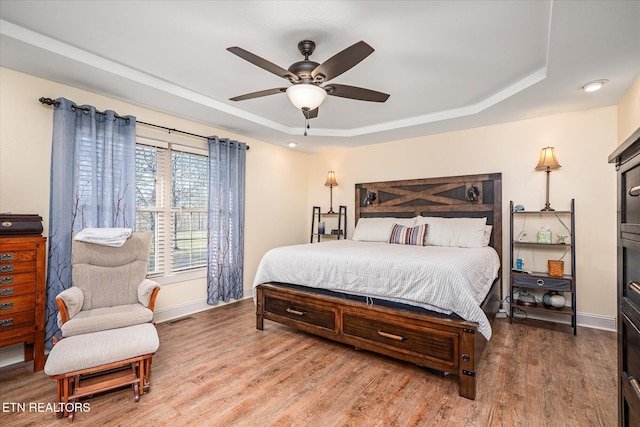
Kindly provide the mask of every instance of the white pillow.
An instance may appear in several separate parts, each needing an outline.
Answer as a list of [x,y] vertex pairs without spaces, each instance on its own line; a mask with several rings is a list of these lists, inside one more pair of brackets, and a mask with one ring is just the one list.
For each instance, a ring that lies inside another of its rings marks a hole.
[[429,225],[426,239],[427,245],[454,247],[465,247],[472,248],[484,246],[485,234],[486,217],[480,218],[455,218],[433,217],[427,217],[417,216],[415,225],[425,224]]
[[483,246],[489,246],[491,238],[492,230],[492,225],[485,225],[484,234]]
[[392,228],[395,223],[404,226],[411,227],[415,226],[415,218],[396,218],[388,217],[386,218],[360,218],[357,223],[356,227],[353,234],[352,240],[357,241],[382,242],[389,242]]

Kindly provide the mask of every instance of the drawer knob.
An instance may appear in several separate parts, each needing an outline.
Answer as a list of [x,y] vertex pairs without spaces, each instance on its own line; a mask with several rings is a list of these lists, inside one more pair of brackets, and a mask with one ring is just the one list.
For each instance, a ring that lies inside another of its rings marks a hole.
[[0,255],[0,261],[9,261],[14,260],[14,254],[12,253],[3,253],[1,254]]
[[540,278],[536,280],[537,285],[542,286],[545,284],[544,279],[542,279]]
[[11,318],[7,319],[0,320],[0,327],[8,327],[13,325],[13,319]]
[[388,338],[399,341],[403,342],[407,340],[407,338],[406,337],[393,334],[385,332],[381,330],[378,330],[378,334],[383,337]]
[[12,308],[13,308],[13,302],[8,302],[10,303],[1,303],[0,306],[0,310],[8,310]]
[[630,290],[634,291],[635,293],[640,294],[640,283],[634,281],[630,281],[628,285]]
[[5,284],[12,283],[14,279],[14,277],[12,276],[9,276],[5,277],[0,277],[0,284]]
[[4,296],[11,295],[14,293],[14,288],[6,288],[4,289],[0,289],[0,296]]
[[293,314],[299,316],[303,316],[307,314],[307,312],[296,310],[289,308],[287,308],[286,311],[291,314]]
[[0,266],[0,272],[5,273],[9,272],[13,272],[14,270],[14,265],[4,265]]
[[637,186],[629,188],[628,193],[630,196],[635,197],[640,196],[640,186]]

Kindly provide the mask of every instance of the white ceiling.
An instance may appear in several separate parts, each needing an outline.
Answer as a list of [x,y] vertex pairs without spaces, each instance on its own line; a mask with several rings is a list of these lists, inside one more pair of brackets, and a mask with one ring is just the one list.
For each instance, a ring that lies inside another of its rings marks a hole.
[[[296,141],[298,150],[312,152],[328,148],[364,145],[577,110],[615,105],[640,72],[640,1],[478,1],[79,1],[28,1],[0,0],[0,65],[12,69],[200,122],[228,131],[283,146]],[[297,49],[299,40],[313,39],[318,47],[310,59],[320,63],[362,39],[376,51],[350,70],[330,81],[390,93],[387,103],[372,103],[328,96],[305,138],[303,116],[283,94],[238,102],[228,101],[231,97],[260,90],[288,86],[288,82],[228,52],[226,47],[239,46],[284,68],[303,59]],[[610,81],[601,91],[589,94],[579,90],[584,83],[598,78]],[[61,97],[65,93],[42,93],[42,97]]]

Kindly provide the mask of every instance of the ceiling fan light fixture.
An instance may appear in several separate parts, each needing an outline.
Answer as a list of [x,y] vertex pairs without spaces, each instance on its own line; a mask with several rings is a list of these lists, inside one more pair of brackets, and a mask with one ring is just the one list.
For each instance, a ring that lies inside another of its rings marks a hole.
[[299,109],[306,109],[313,110],[319,107],[327,96],[327,92],[322,88],[313,84],[304,83],[291,86],[286,90],[287,95],[294,106]]

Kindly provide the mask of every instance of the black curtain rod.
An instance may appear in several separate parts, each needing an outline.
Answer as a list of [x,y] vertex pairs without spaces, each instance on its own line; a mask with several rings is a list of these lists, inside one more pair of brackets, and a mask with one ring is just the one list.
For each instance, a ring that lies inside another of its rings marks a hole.
[[[206,139],[210,139],[206,136],[200,135],[176,129],[137,120],[136,119],[136,123],[148,126],[162,129],[167,130],[170,134],[171,132],[183,134],[191,136]],[[46,98],[42,97],[38,100],[43,104],[48,105],[59,106],[59,102],[51,98]],[[116,119],[120,119],[128,121],[129,119],[125,117],[120,116],[116,114],[115,117]],[[89,109],[80,107],[73,105],[77,109],[81,109],[82,111],[89,112]],[[99,114],[105,115],[106,113],[96,110],[96,113]],[[247,144],[246,148],[248,151],[251,147]]]

